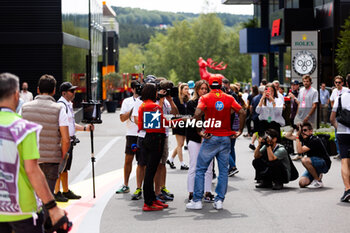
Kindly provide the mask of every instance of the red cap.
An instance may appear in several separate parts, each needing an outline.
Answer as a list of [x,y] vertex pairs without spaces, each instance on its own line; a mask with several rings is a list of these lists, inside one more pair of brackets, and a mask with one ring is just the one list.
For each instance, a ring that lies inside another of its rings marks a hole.
[[222,76],[217,74],[212,74],[209,79],[209,85],[211,85],[215,82],[216,82],[220,85],[222,85]]

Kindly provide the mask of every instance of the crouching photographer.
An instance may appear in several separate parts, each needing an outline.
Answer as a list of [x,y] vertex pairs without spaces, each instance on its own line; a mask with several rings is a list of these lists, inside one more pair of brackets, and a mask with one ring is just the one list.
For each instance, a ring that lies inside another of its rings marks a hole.
[[268,129],[266,132],[264,137],[259,138],[259,143],[258,147],[254,150],[254,159],[252,163],[256,171],[256,175],[255,179],[261,184],[256,185],[256,188],[271,188],[274,190],[279,190],[283,188],[283,184],[291,181],[291,162],[287,152],[283,145],[277,144],[278,136],[278,132],[273,129]]

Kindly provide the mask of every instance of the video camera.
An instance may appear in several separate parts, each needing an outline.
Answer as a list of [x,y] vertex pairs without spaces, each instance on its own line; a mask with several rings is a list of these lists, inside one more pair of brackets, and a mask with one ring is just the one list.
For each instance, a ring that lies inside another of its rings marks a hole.
[[174,87],[174,85],[171,81],[165,80],[158,83],[156,83],[158,92],[159,91],[161,90],[165,90],[167,92],[164,94],[158,94],[159,98],[162,98],[167,96],[176,97],[178,96],[178,87]]
[[82,122],[88,124],[100,124],[102,123],[101,116],[101,103],[97,101],[91,100],[88,102],[82,102],[83,110],[83,118]]

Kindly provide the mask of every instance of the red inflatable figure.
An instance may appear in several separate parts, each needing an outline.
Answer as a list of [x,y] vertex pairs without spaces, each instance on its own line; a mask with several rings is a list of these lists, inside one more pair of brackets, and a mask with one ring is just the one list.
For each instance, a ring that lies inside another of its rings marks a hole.
[[[227,64],[223,66],[223,62],[220,62],[218,65],[217,62],[212,62],[214,61],[210,58],[206,59],[208,60],[206,61],[201,57],[200,57],[197,62],[199,66],[200,75],[201,79],[203,79],[207,81],[209,81],[209,77],[214,74],[208,72],[207,67],[208,67],[215,70],[222,70],[226,69],[227,65]],[[220,74],[216,74],[216,76],[221,76],[223,79],[224,77],[224,76]]]

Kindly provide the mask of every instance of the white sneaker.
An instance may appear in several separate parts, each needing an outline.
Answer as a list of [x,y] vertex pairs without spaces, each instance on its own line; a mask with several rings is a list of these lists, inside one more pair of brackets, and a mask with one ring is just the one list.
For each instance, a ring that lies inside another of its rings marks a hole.
[[221,200],[217,200],[219,201],[215,201],[213,204],[213,207],[218,210],[223,209],[223,202]]
[[291,158],[294,162],[295,161],[299,160],[303,157],[298,154],[294,156]]
[[191,200],[191,202],[187,203],[186,206],[187,209],[193,209],[197,210],[202,209],[202,202],[200,201],[194,202],[196,201]]
[[322,188],[323,187],[323,183],[324,182],[320,181],[314,179],[310,184],[308,187],[309,188],[315,189],[318,188]]

